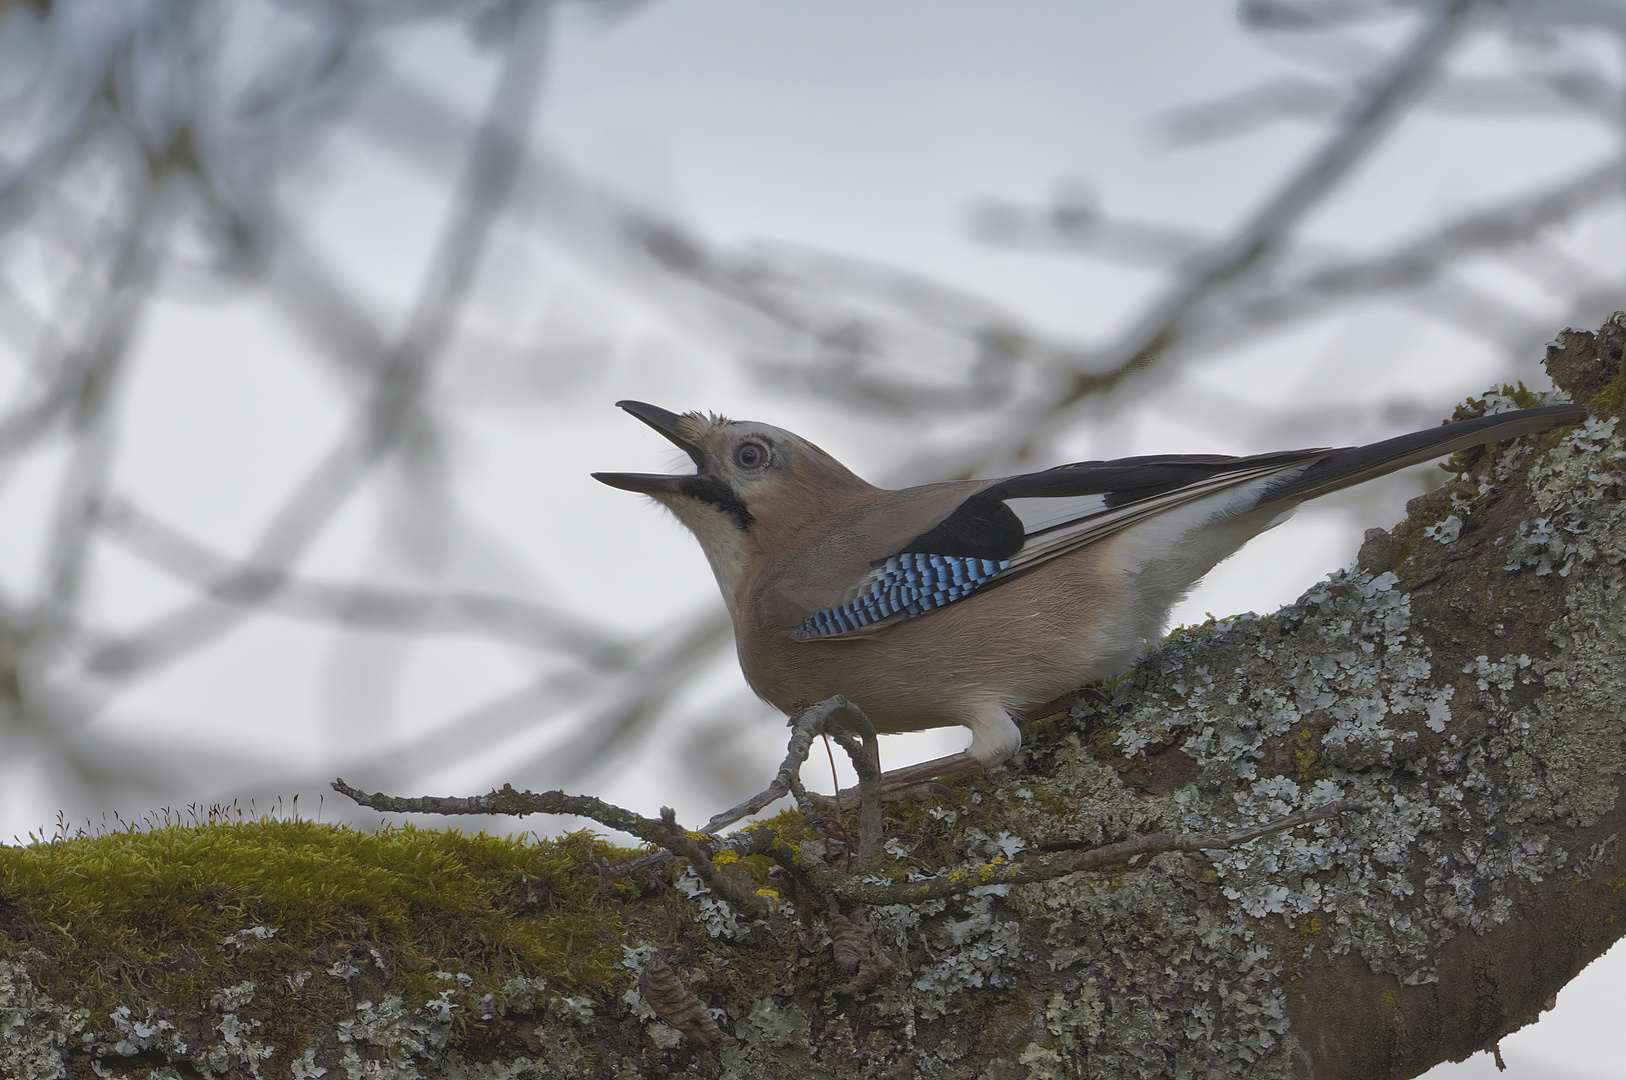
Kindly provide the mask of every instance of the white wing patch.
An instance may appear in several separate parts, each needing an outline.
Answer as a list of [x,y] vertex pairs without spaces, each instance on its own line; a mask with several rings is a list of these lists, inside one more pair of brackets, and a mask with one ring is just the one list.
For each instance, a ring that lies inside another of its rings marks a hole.
[[1226,472],[1150,497],[1107,510],[1104,495],[1011,498],[1004,501],[1023,522],[1027,540],[998,577],[1005,577],[1119,531],[1140,521],[1233,488],[1244,505],[1227,504],[1221,513],[1242,513],[1262,499],[1268,490],[1252,482],[1265,478],[1290,478],[1309,466],[1309,461],[1286,464],[1278,461],[1244,470]]
[[1017,497],[1004,500],[1005,505],[1015,513],[1022,522],[1026,535],[1031,536],[1054,527],[1094,516],[1105,509],[1106,497],[1103,493],[1073,496],[1053,497]]

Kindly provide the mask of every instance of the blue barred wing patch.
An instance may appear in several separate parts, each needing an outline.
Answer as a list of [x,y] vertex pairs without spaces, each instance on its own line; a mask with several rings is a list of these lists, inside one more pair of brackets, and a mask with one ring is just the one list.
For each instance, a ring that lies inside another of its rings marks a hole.
[[806,640],[851,634],[885,621],[917,616],[966,597],[1012,563],[1008,560],[991,560],[972,557],[904,553],[890,557],[856,597],[836,607],[821,610],[805,619],[792,633],[793,639]]

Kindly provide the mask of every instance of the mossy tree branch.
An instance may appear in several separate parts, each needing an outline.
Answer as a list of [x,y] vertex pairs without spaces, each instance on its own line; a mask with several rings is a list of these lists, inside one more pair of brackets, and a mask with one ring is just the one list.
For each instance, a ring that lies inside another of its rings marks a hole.
[[[1625,394],[1626,315],[1596,335],[1567,332],[1550,351],[1549,370],[1594,420],[1457,461],[1449,485],[1412,503],[1406,523],[1369,536],[1359,563],[1270,617],[1241,616],[1176,633],[1103,699],[1037,723],[1008,769],[955,781],[955,804],[890,806],[877,863],[847,866],[842,844],[791,811],[720,839],[577,796],[504,790],[441,808],[580,813],[653,844],[691,844],[687,858],[617,876],[605,868],[635,857],[581,836],[539,845],[405,829],[369,836],[306,822],[166,828],[0,849],[0,1074],[62,1075],[150,1066],[222,1076],[253,1061],[264,1075],[344,1075],[388,1058],[401,1076],[654,1074],[979,1076],[1003,1067],[1042,1076],[1405,1077],[1485,1047],[1538,1015],[1547,999],[1626,928],[1622,777],[1626,772],[1626,446],[1616,430]],[[1507,387],[1466,409],[1535,404],[1529,392]],[[663,1013],[628,995],[641,971]],[[419,811],[424,803],[364,795],[370,806]]]

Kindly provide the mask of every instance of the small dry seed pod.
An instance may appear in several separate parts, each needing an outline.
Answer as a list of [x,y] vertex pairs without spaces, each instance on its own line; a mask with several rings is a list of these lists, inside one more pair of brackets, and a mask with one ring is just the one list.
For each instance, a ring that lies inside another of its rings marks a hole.
[[722,1031],[699,997],[684,986],[671,966],[661,955],[657,954],[649,959],[640,971],[638,985],[641,996],[661,1020],[691,1040],[713,1049],[729,1045],[735,1041],[733,1037]]

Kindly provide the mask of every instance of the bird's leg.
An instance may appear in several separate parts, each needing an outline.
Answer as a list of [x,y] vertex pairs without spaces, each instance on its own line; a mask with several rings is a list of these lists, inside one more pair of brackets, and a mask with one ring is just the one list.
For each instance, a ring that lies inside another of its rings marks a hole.
[[[934,788],[942,787],[932,782],[942,777],[975,768],[984,768],[988,765],[968,751],[958,753],[885,772],[880,777],[879,789],[882,800],[893,801],[930,794]],[[1088,701],[1103,702],[1107,698],[1096,686],[1085,686],[1020,714],[1011,714],[1010,718],[1019,726],[1066,712]],[[819,805],[845,810],[858,805],[863,783],[856,788],[841,789],[834,797],[812,796],[813,801]]]
[[889,771],[881,776],[881,789],[884,794],[898,795],[947,775],[984,767],[983,763],[966,750],[957,753]]
[[[954,754],[883,773],[879,776],[878,793],[882,801],[894,801],[930,794],[934,788],[941,788],[933,782],[940,777],[974,768],[982,768],[984,764],[967,751]],[[811,796],[815,803],[843,810],[859,806],[862,784],[857,787],[842,789],[834,796]]]
[[880,769],[878,739],[872,721],[857,707],[838,695],[821,704],[834,706],[829,713],[828,726],[835,729],[830,733],[849,755],[859,779],[860,833],[858,858],[860,865],[880,851],[883,826],[881,809],[883,776]]

